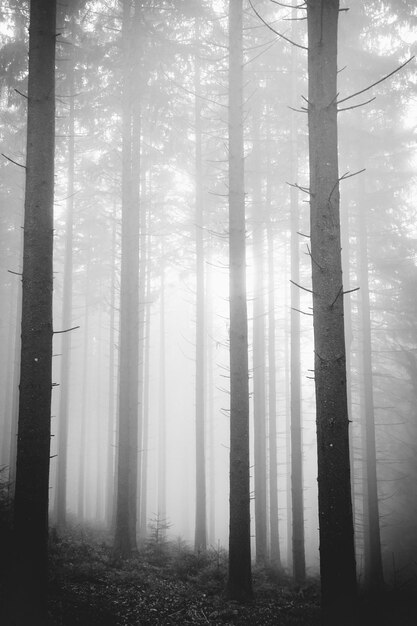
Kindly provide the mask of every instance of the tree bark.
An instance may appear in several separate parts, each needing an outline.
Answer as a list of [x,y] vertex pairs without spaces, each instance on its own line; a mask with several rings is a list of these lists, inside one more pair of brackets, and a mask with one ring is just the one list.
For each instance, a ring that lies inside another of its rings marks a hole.
[[340,235],[337,114],[337,31],[339,7],[339,0],[312,0],[307,3],[308,35],[308,68],[309,78],[308,107],[310,174],[311,246],[315,357],[316,414],[317,426],[320,548],[320,565],[324,621],[329,624],[349,622],[356,592],[356,580],[350,478],[350,473],[345,346],[343,316],[343,294]]
[[[364,568],[364,583],[366,587],[376,589],[382,586],[384,581],[381,553],[377,470],[374,400],[373,393],[372,346],[368,265],[368,227],[365,206],[359,206],[358,228],[359,248],[359,267],[361,306],[362,342],[363,390],[364,445],[363,449],[365,456],[363,462],[366,466],[364,473],[363,489],[364,499],[364,540],[365,546],[364,555],[365,559]],[[364,186],[361,186],[361,199],[365,196]]]
[[[67,78],[69,99],[68,142],[67,189],[65,246],[63,285],[62,316],[62,326],[64,330],[71,327],[72,317],[72,293],[73,237],[75,145],[75,107],[74,96],[75,90],[74,67],[74,51],[72,50],[69,61]],[[71,332],[67,332],[62,334],[60,396],[58,418],[58,447],[55,512],[56,518],[57,531],[63,531],[66,525],[67,487],[67,452],[69,393],[70,374]]]
[[247,305],[246,296],[246,275],[244,169],[243,124],[243,40],[242,25],[243,19],[242,0],[229,0],[229,119],[228,123],[229,143],[229,281],[230,335],[230,502],[229,536],[229,567],[227,588],[228,596],[236,600],[248,600],[252,595],[250,538],[249,437],[248,343]]
[[90,303],[91,273],[91,247],[87,245],[87,256],[85,264],[85,287],[84,292],[85,296],[83,328],[83,352],[82,369],[81,410],[80,436],[79,445],[78,483],[77,496],[77,515],[79,523],[82,525],[85,520],[85,489],[86,481],[85,477],[86,453],[87,421],[89,417],[88,402],[88,392],[90,380],[88,364],[89,364],[89,355]]
[[108,528],[114,531],[113,525],[114,521],[114,496],[115,456],[114,452],[116,443],[115,438],[115,429],[116,425],[115,414],[115,320],[116,294],[116,228],[117,220],[116,203],[112,215],[112,246],[111,269],[109,329],[109,355],[108,388],[107,442],[106,466],[106,510],[105,517]]
[[122,142],[122,219],[120,304],[119,387],[118,422],[116,524],[114,542],[114,554],[125,559],[136,551],[137,495],[138,423],[138,352],[139,342],[138,333],[139,305],[138,301],[139,279],[139,199],[134,187],[139,182],[133,180],[132,162],[134,154],[133,135],[133,116],[132,105],[133,93],[132,84],[134,80],[132,62],[131,2],[124,0],[123,5],[122,35],[124,67],[123,85]]
[[270,529],[270,558],[272,567],[277,570],[282,570],[280,545],[278,492],[277,411],[277,390],[276,379],[277,375],[276,364],[276,310],[275,285],[274,232],[272,204],[272,177],[271,164],[269,111],[267,109],[266,148],[267,171],[266,178],[266,215],[268,220],[267,227],[268,289],[268,398],[269,448],[269,493],[270,509],[269,513]]
[[158,517],[159,522],[162,526],[161,530],[161,534],[165,534],[167,520],[166,519],[166,481],[167,477],[166,454],[166,377],[165,322],[165,268],[164,249],[161,245],[161,264],[160,287],[160,335],[159,358],[159,403],[158,408],[159,412],[158,419]]
[[256,562],[260,564],[265,564],[267,559],[267,498],[266,441],[265,354],[265,333],[264,286],[263,282],[264,270],[264,223],[261,188],[261,171],[262,156],[260,148],[260,129],[261,105],[254,105],[253,124],[253,166],[254,170],[253,185],[252,219],[253,225],[253,270],[254,274],[253,313],[253,408],[254,430],[254,466],[255,500],[255,540]]
[[[303,474],[302,423],[301,404],[301,385],[300,360],[301,356],[300,343],[300,294],[298,285],[300,279],[299,228],[299,196],[297,188],[290,186],[290,192],[291,264],[291,289],[290,374],[290,428],[291,450],[291,492],[292,514],[292,555],[293,577],[296,584],[304,584],[306,572],[305,557],[304,512]],[[296,182],[298,174],[298,155],[296,113],[292,111],[291,116],[290,136],[291,146],[290,170],[291,182]],[[296,51],[293,46],[291,53],[291,86],[292,102],[294,102],[297,94],[296,85]]]
[[[206,484],[205,415],[205,369],[206,365],[205,342],[205,285],[203,228],[204,222],[203,189],[202,154],[202,134],[201,101],[199,95],[201,76],[198,54],[195,54],[195,74],[194,78],[195,100],[195,209],[196,235],[196,381],[195,385],[196,437],[196,508],[195,531],[195,551],[206,550],[207,545]],[[196,45],[199,40],[199,28],[198,19],[196,19],[195,34]]]
[[31,1],[30,15],[26,178],[22,291],[21,361],[15,498],[14,505],[14,558],[12,576],[12,616],[7,623],[22,626],[32,624],[41,626],[47,622],[48,542],[48,503],[49,487],[52,347],[53,231],[54,160],[55,138],[55,40],[56,0]]

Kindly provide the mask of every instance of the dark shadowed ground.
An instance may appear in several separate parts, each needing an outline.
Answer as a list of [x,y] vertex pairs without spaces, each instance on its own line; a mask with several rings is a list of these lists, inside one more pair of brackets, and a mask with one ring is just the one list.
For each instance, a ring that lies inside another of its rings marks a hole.
[[[54,626],[130,626],[167,624],[192,625],[206,624],[221,625],[297,625],[314,626],[320,624],[319,589],[317,580],[312,580],[301,589],[293,586],[287,577],[271,570],[254,569],[255,600],[245,605],[227,601],[223,594],[227,571],[227,554],[222,550],[210,549],[207,554],[196,555],[182,542],[149,541],[135,558],[123,563],[113,561],[110,549],[104,543],[98,544],[89,539],[74,535],[52,542],[51,555],[50,624]],[[417,626],[417,609],[411,595],[398,588],[373,597],[361,597],[354,626]]]
[[[227,554],[221,549],[211,549],[205,554],[196,555],[180,540],[173,542],[151,538],[135,557],[122,563],[114,561],[110,547],[103,541],[97,541],[96,535],[77,531],[70,532],[63,538],[51,537],[51,548],[49,620],[48,626],[98,626],[191,625],[210,624],[214,625],[287,626],[315,626],[320,624],[319,587],[317,580],[311,580],[302,588],[296,588],[286,576],[270,570],[254,568],[255,600],[244,605],[228,601],[224,596],[227,571]],[[361,597],[353,626],[417,626],[417,607],[410,592],[403,589],[394,589],[374,597]],[[7,578],[7,554],[3,549],[2,554],[2,584]]]

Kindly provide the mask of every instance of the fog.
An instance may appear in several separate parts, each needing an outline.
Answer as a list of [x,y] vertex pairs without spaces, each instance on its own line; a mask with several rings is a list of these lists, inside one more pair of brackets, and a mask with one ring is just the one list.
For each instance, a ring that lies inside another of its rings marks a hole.
[[[194,545],[196,510],[196,372],[197,292],[196,239],[202,236],[204,280],[203,360],[207,547],[228,549],[229,526],[229,333],[227,87],[227,9],[224,2],[140,2],[139,14],[126,31],[134,51],[129,68],[124,67],[121,2],[76,2],[58,7],[54,267],[54,325],[51,459],[50,468],[50,526],[57,525],[59,444],[63,388],[67,395],[65,526],[68,531],[94,532],[111,544],[115,524],[119,372],[122,220],[123,114],[131,105],[138,161],[131,169],[140,223],[136,321],[138,328],[138,545],[159,523],[170,538]],[[417,122],[415,60],[356,99],[340,105],[339,136],[343,272],[347,360],[356,561],[359,581],[364,577],[367,482],[366,414],[373,416],[381,546],[385,580],[416,583],[417,376],[416,291],[417,282],[416,177],[415,127]],[[306,21],[287,21],[292,10],[264,1],[253,3],[259,13],[285,37],[272,33],[245,2],[244,129],[250,399],[251,519],[255,529],[254,390],[254,341],[264,356],[260,368],[266,442],[266,528],[270,547],[270,425],[268,404],[272,378],[276,385],[276,408],[279,544],[283,568],[292,573],[291,450],[291,315],[299,316],[299,345],[304,531],[307,576],[319,574],[318,512],[313,333],[308,187],[307,75],[305,51],[292,47],[284,37],[307,45]],[[0,468],[12,494],[16,446],[20,335],[20,284],[25,170],[26,112],[26,3],[0,2],[2,17],[1,136],[1,243]],[[415,52],[415,6],[395,0],[386,3],[364,2],[341,12],[339,20],[339,100],[362,90],[394,71]],[[200,172],[202,220],[196,216],[196,141],[201,144]],[[291,246],[295,246],[300,276],[292,285]],[[268,355],[271,326],[275,328],[275,371]],[[63,312],[65,282],[71,280],[69,310]],[[132,101],[127,104],[123,76],[129,71]],[[298,224],[293,232],[291,215],[295,195]],[[69,353],[68,372],[63,374],[63,354]],[[257,539],[252,529],[252,549],[255,556]],[[294,306],[294,289],[298,290],[299,304]],[[274,260],[271,277],[267,254]],[[195,41],[195,20],[200,32]],[[198,64],[199,84],[194,81]]]

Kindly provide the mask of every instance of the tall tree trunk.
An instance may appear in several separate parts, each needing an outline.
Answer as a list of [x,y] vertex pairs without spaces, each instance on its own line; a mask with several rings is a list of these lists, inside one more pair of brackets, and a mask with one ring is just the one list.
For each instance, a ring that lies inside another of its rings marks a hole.
[[249,599],[252,594],[250,538],[250,493],[249,470],[249,396],[248,373],[248,330],[247,326],[245,222],[243,121],[243,17],[242,0],[229,0],[229,119],[228,123],[229,143],[229,296],[230,318],[230,491],[229,499],[230,507],[229,532],[229,567],[227,589],[229,597],[236,600]]
[[[206,501],[205,424],[205,336],[205,287],[203,227],[204,223],[203,189],[202,154],[202,129],[200,87],[201,75],[199,57],[196,53],[194,82],[195,96],[195,211],[196,233],[196,373],[195,394],[196,454],[196,508],[195,531],[195,550],[206,550],[207,541]],[[195,32],[195,42],[199,42],[200,37],[198,19],[196,19]]]
[[106,481],[106,525],[113,530],[112,525],[114,521],[113,515],[114,509],[114,500],[115,448],[115,383],[115,317],[116,295],[116,226],[117,222],[116,203],[112,215],[112,249],[111,272],[110,299],[109,334],[109,360],[108,383],[108,401],[107,444]]
[[118,427],[116,524],[114,542],[114,554],[125,559],[136,551],[137,491],[138,425],[138,327],[139,251],[139,208],[138,195],[133,187],[139,183],[133,180],[132,163],[134,147],[132,133],[132,101],[133,95],[132,84],[134,80],[132,62],[132,37],[138,33],[131,33],[131,3],[127,0],[123,0],[122,36],[124,65],[123,87],[122,138],[122,220],[121,253],[120,318]]
[[266,412],[265,389],[265,320],[263,275],[264,277],[264,228],[261,187],[261,168],[262,159],[260,147],[260,128],[261,106],[255,104],[253,119],[253,169],[254,167],[252,212],[253,218],[253,265],[254,277],[253,330],[253,405],[254,427],[254,461],[255,505],[255,531],[256,563],[265,564],[267,557],[267,497],[266,448]]
[[275,283],[274,226],[272,218],[272,186],[270,124],[269,112],[267,108],[266,115],[266,159],[267,163],[266,184],[266,215],[269,220],[267,231],[268,286],[268,410],[269,432],[269,489],[270,511],[269,519],[270,523],[270,557],[272,567],[276,570],[280,570],[282,566],[281,561],[279,525],[278,487],[277,418],[277,396],[276,381],[277,377],[276,362],[276,314]]
[[136,456],[133,460],[132,473],[136,468],[137,520],[140,520],[140,493],[142,462],[142,429],[143,407],[143,365],[144,343],[144,295],[145,291],[144,272],[145,249],[140,246],[139,241],[143,242],[143,214],[144,210],[141,204],[140,182],[141,174],[141,104],[139,94],[139,78],[138,71],[140,60],[138,45],[140,23],[139,22],[139,12],[140,0],[136,0],[133,25],[135,35],[134,50],[137,62],[135,66],[136,74],[133,79],[135,92],[134,93],[132,112],[133,116],[132,129],[132,201],[138,213],[138,217],[136,222],[138,230],[136,246],[137,250],[137,267],[135,271],[137,278],[137,295],[136,299],[137,307],[136,320],[137,328],[136,332],[138,345],[137,350],[137,379],[136,383],[137,415],[137,433]]
[[12,619],[8,622],[21,626],[32,624],[41,626],[47,622],[48,534],[48,503],[49,487],[52,348],[53,232],[54,159],[55,131],[55,40],[56,0],[38,0],[30,5],[27,143],[22,293],[21,362],[15,498],[14,505],[14,559],[12,571]]
[[85,276],[85,289],[84,320],[83,329],[84,333],[83,346],[82,377],[81,402],[81,414],[78,469],[77,512],[78,522],[82,525],[85,519],[85,474],[87,423],[89,414],[88,407],[89,371],[88,365],[89,363],[89,340],[90,318],[90,296],[91,278],[90,274],[91,270],[91,248],[88,244],[87,250],[87,254]]
[[[11,298],[11,305],[10,316],[14,318],[15,327],[12,333],[10,333],[10,342],[11,346],[8,352],[11,358],[10,371],[7,382],[9,391],[6,396],[5,415],[9,422],[9,436],[4,436],[2,448],[2,458],[7,460],[9,467],[8,477],[9,485],[9,493],[12,499],[14,497],[16,466],[17,442],[19,391],[20,358],[21,350],[21,337],[20,318],[22,303],[22,290],[20,284],[17,284],[16,295]],[[13,328],[12,319],[9,327]]]
[[[276,405],[277,401],[276,384],[276,336],[275,309],[274,232],[271,222],[267,231],[268,257],[268,291],[269,295],[268,302],[268,360],[269,376],[268,380],[269,394],[268,402],[269,424],[269,466],[270,488],[270,529],[271,551],[271,564],[276,570],[281,570],[281,562],[279,538],[279,518],[278,495],[278,478],[277,474],[278,468],[277,441],[277,416]],[[271,202],[267,201],[268,208]],[[271,214],[269,209],[268,214]]]
[[149,261],[150,257],[150,237],[147,236],[148,242],[146,246],[148,261],[146,265],[146,291],[145,314],[145,333],[143,387],[143,405],[142,450],[141,491],[140,522],[140,537],[145,538],[147,534],[147,514],[148,470],[149,420],[149,404],[150,382],[150,349],[151,305],[151,270]]
[[[160,339],[159,362],[159,411],[158,454],[158,522],[162,527],[166,526],[166,480],[167,476],[166,457],[166,362],[165,339],[165,263],[163,245],[161,248],[161,265],[160,288]],[[161,528],[161,533],[165,532],[166,528]]]
[[347,408],[345,346],[343,318],[343,294],[340,235],[337,117],[337,30],[339,7],[339,0],[313,0],[307,3],[308,35],[309,42],[308,57],[309,89],[308,106],[310,175],[311,245],[315,356],[315,375],[317,422],[320,551],[320,564],[324,620],[330,624],[348,622],[356,595],[356,582],[350,476],[348,412]]
[[[373,391],[372,350],[370,303],[368,265],[368,228],[365,206],[359,206],[358,228],[359,248],[359,264],[362,334],[362,352],[364,401],[365,441],[364,451],[366,455],[364,462],[366,466],[363,489],[364,495],[364,530],[365,534],[364,541],[365,545],[364,584],[369,588],[377,588],[383,586],[383,570],[381,554],[381,548],[377,475],[374,402]],[[365,197],[364,185],[362,185],[361,199]]]
[[[346,372],[347,394],[347,402],[349,419],[352,423],[352,387],[351,344],[353,339],[351,295],[349,292],[344,301],[344,320],[346,353]],[[344,285],[346,291],[350,291],[351,286],[350,277],[350,255],[349,214],[349,209],[347,205],[346,208],[341,210],[341,234],[342,256],[342,269],[344,277]],[[355,520],[355,480],[354,471],[355,467],[354,460],[353,433],[352,427],[349,430],[349,447],[351,475],[351,490],[353,518]]]
[[[65,246],[63,285],[62,316],[62,327],[64,331],[71,327],[72,317],[73,232],[74,194],[75,142],[75,107],[74,96],[75,90],[74,67],[74,50],[70,55],[67,78],[69,101],[68,139],[67,190]],[[64,530],[66,525],[67,487],[67,457],[68,423],[70,370],[71,342],[71,332],[66,332],[62,335],[60,396],[58,418],[58,428],[56,496],[55,507],[56,523],[58,531]]]
[[212,283],[212,272],[210,268],[210,261],[207,265],[206,294],[206,300],[207,306],[206,315],[207,321],[206,336],[208,337],[206,358],[207,362],[206,373],[206,386],[207,390],[206,399],[207,403],[208,429],[208,442],[209,456],[208,460],[209,468],[209,495],[208,536],[210,546],[216,545],[216,462],[215,447],[215,425],[214,402],[214,382],[213,359],[213,343],[212,339],[213,333]]
[[[291,284],[290,379],[290,412],[291,428],[290,432],[291,448],[291,491],[292,513],[292,560],[294,581],[298,584],[304,584],[306,572],[305,559],[304,513],[303,472],[302,421],[301,409],[300,336],[300,297],[299,288],[294,283],[298,285],[300,277],[299,232],[299,203],[298,190],[294,187],[290,187],[291,271]],[[292,111],[291,116],[290,136],[291,146],[290,169],[291,183],[296,182],[298,175],[298,155],[296,113]],[[297,94],[296,81],[297,60],[294,46],[291,52],[291,88],[292,102],[294,102]]]

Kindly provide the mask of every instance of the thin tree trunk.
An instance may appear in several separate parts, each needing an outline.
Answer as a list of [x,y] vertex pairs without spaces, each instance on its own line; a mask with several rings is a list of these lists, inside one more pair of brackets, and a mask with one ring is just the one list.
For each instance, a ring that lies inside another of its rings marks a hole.
[[114,510],[114,491],[115,455],[115,428],[116,424],[115,417],[115,318],[116,296],[116,225],[117,221],[116,214],[116,204],[112,216],[112,252],[111,271],[109,333],[109,361],[108,384],[108,407],[107,440],[106,489],[106,523],[110,529],[115,530],[112,527],[114,520],[113,514]]
[[[165,276],[164,251],[162,247],[161,253],[160,300],[160,340],[159,363],[160,376],[159,381],[159,435],[158,439],[159,443],[158,454],[158,519],[162,527],[166,526],[166,474],[167,470],[166,465],[166,368],[165,335]],[[162,528],[161,533],[166,531]]]
[[309,82],[308,109],[310,169],[311,247],[315,356],[315,375],[317,422],[320,547],[320,565],[324,621],[329,624],[349,622],[356,595],[356,582],[350,476],[349,444],[344,327],[343,322],[343,290],[341,260],[337,123],[337,30],[339,7],[339,0],[314,0],[307,3],[308,35],[309,40],[308,59]]
[[208,422],[209,430],[209,441],[208,445],[209,453],[209,505],[208,530],[209,544],[213,547],[216,543],[216,521],[215,517],[216,511],[216,466],[215,443],[215,427],[214,404],[214,383],[213,360],[213,342],[212,338],[213,330],[213,309],[211,304],[212,300],[212,273],[210,267],[210,262],[207,265],[206,295],[207,309],[206,313],[207,323],[207,329],[206,334],[208,338],[206,359],[207,359],[206,375],[207,395],[206,393]]
[[[290,356],[291,450],[291,490],[292,512],[292,560],[294,581],[298,584],[304,584],[306,572],[305,557],[303,472],[302,421],[301,407],[300,338],[300,296],[299,287],[291,283],[291,320],[290,343]],[[294,187],[290,187],[291,268],[291,280],[298,285],[300,280],[299,229],[299,203],[298,190]],[[291,111],[290,139],[291,143],[290,172],[291,182],[296,182],[298,175],[298,155],[296,113]],[[294,46],[291,53],[291,86],[292,100],[294,103],[296,96],[296,54]]]
[[89,337],[90,315],[89,305],[91,248],[88,245],[86,263],[85,286],[84,320],[83,329],[84,333],[83,348],[82,380],[81,401],[81,415],[78,470],[78,483],[77,496],[78,500],[77,513],[78,521],[82,525],[85,519],[85,478],[86,442],[88,411],[88,396],[89,374],[88,368],[89,360]]
[[56,0],[38,0],[30,5],[28,103],[26,177],[22,291],[21,361],[15,498],[14,503],[14,560],[12,570],[12,614],[9,623],[25,626],[29,624],[40,626],[47,622],[48,544],[48,512],[51,417],[52,360],[53,220],[55,123],[55,40]]
[[242,0],[229,0],[229,120],[228,124],[229,142],[229,279],[230,333],[230,502],[229,537],[229,567],[227,588],[228,596],[236,600],[243,600],[252,597],[250,534],[249,432],[248,340],[246,288],[246,241],[244,182],[243,111],[243,17]]
[[[363,383],[364,395],[365,447],[364,445],[366,469],[364,473],[364,530],[365,534],[364,539],[365,546],[364,583],[368,588],[377,588],[383,586],[383,570],[381,552],[378,491],[375,427],[372,362],[372,349],[368,260],[368,228],[366,216],[366,210],[363,206],[359,206],[358,230],[359,246],[359,267],[361,306]],[[363,187],[361,197],[365,197]]]
[[[268,360],[269,376],[268,380],[269,394],[268,402],[269,424],[269,466],[270,488],[270,528],[271,550],[271,564],[276,570],[281,570],[281,562],[279,538],[279,518],[278,495],[278,478],[277,473],[278,469],[277,440],[277,416],[276,405],[277,401],[276,384],[276,335],[275,310],[274,235],[272,224],[270,224],[267,232],[268,254],[268,291],[269,295],[268,302]],[[267,206],[271,207],[269,201]],[[270,208],[268,213],[270,216]]]
[[[204,223],[203,189],[202,154],[202,129],[200,87],[201,75],[199,57],[195,54],[195,74],[194,78],[195,100],[195,211],[196,233],[196,376],[195,391],[196,455],[196,507],[195,530],[195,551],[206,550],[207,542],[206,500],[205,425],[205,358],[205,287],[203,227]],[[199,41],[199,28],[198,19],[196,19],[195,30],[195,42]]]
[[[136,369],[138,377],[136,382],[137,390],[137,451],[132,472],[136,469],[137,475],[136,479],[138,496],[137,501],[137,520],[140,520],[140,493],[142,462],[142,429],[143,407],[143,377],[144,329],[144,296],[145,292],[144,271],[144,261],[146,252],[142,247],[139,254],[139,241],[143,233],[142,225],[144,209],[141,205],[140,183],[141,169],[141,105],[139,94],[138,76],[135,76],[134,81],[135,91],[132,111],[133,115],[132,126],[132,201],[138,212],[137,226],[138,230],[136,247],[138,256],[136,273],[138,281],[136,288],[138,292],[137,297],[137,365]],[[133,24],[135,35],[135,57],[139,67],[140,59],[138,47],[139,29],[139,0],[136,0]]]
[[261,107],[255,106],[253,117],[253,165],[254,169],[253,188],[253,204],[252,208],[253,222],[253,265],[254,277],[253,330],[253,405],[254,427],[254,461],[255,505],[255,531],[256,563],[265,565],[267,558],[267,477],[266,468],[267,464],[266,431],[265,366],[265,320],[263,275],[264,277],[264,229],[261,188],[261,158],[259,121],[261,114]]
[[[65,330],[71,327],[72,317],[73,232],[74,194],[75,142],[75,107],[74,96],[75,90],[74,67],[74,53],[72,52],[69,62],[67,79],[68,83],[69,104],[68,139],[67,190],[65,248],[63,283],[62,322],[62,329]],[[71,353],[71,332],[65,332],[62,336],[61,353],[62,351],[61,365],[60,398],[58,416],[58,430],[56,494],[55,512],[57,528],[59,532],[64,530],[66,526],[67,486],[67,458],[68,424],[69,393]]]
[[148,475],[148,454],[149,438],[148,434],[149,430],[149,405],[150,379],[150,349],[151,305],[151,276],[149,258],[150,260],[150,236],[146,247],[148,259],[146,270],[146,291],[145,314],[145,329],[144,370],[143,422],[142,447],[141,495],[140,520],[140,537],[145,538],[147,534],[147,501],[148,483],[147,479]]

